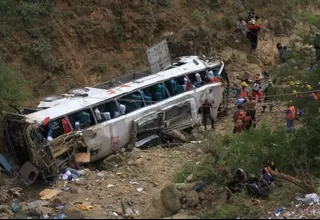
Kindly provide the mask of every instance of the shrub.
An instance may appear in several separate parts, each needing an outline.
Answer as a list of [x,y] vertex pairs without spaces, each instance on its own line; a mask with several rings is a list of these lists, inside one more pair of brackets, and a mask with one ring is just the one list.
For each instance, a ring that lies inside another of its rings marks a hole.
[[29,97],[30,95],[26,90],[26,82],[23,78],[20,73],[10,68],[7,64],[0,60],[0,107],[4,107],[7,104],[16,104],[21,101]]
[[110,31],[112,38],[113,41],[117,43],[121,43],[124,40],[125,36],[125,29],[121,23],[119,22],[115,22],[117,23],[113,23],[113,24]]

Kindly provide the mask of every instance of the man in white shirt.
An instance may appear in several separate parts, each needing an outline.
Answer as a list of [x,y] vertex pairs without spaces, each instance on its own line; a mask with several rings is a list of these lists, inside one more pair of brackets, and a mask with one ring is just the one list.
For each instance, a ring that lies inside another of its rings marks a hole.
[[239,18],[239,20],[237,22],[237,29],[245,38],[247,35],[247,25],[245,21],[241,18]]

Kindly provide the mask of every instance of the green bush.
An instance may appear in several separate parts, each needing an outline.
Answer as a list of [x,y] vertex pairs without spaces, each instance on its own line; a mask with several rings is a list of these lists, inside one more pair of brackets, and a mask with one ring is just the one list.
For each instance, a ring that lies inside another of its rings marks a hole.
[[35,64],[40,66],[48,71],[54,71],[57,65],[57,61],[54,57],[53,58],[51,45],[49,40],[44,38],[39,38],[31,43],[31,45],[27,46],[26,50],[25,59],[29,64]]
[[26,83],[27,83],[23,78],[20,73],[10,68],[7,64],[2,61],[0,61],[0,107],[3,107],[8,104],[16,104],[21,101],[29,97],[30,95],[26,90]]
[[117,23],[113,23],[113,24],[110,31],[112,38],[113,41],[117,43],[121,43],[124,40],[125,36],[125,27],[124,29],[123,25],[118,22]]
[[205,14],[197,9],[196,9],[192,12],[191,16],[192,20],[194,23],[195,24],[202,24],[206,17]]

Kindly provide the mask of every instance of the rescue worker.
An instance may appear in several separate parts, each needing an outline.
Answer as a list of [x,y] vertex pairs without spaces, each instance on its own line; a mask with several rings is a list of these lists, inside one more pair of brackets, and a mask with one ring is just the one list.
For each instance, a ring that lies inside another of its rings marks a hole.
[[258,24],[257,25],[255,20],[252,20],[251,23],[248,24],[248,33],[247,35],[249,40],[251,44],[251,48],[250,52],[251,52],[257,48],[258,42],[258,34],[260,31],[261,27],[262,26]]
[[241,85],[241,89],[238,90],[237,98],[240,99],[238,98],[242,98],[246,101],[248,100],[249,92],[247,88],[247,84],[246,82],[242,82]]
[[236,116],[234,127],[233,133],[240,133],[242,132],[250,129],[252,122],[252,120],[250,116],[246,116],[245,112],[240,110]]
[[247,19],[248,22],[255,18],[256,16],[256,14],[253,8],[251,8],[248,14]]
[[[309,94],[308,95],[306,98],[309,100],[313,100],[317,102],[318,102],[318,98],[316,94],[313,92],[312,92]],[[306,86],[309,91],[313,89],[310,85],[308,85]]]
[[320,32],[317,32],[316,36],[314,40],[314,46],[316,53],[316,61],[319,62],[320,60]]
[[214,106],[212,106],[213,102],[211,105],[208,101],[208,100],[207,98],[201,107],[201,109],[203,117],[203,124],[206,131],[207,129],[207,123],[208,117],[211,122],[211,129],[214,129],[214,120],[211,114],[210,108]]
[[286,124],[288,131],[291,131],[293,128],[293,122],[296,116],[296,111],[294,106],[293,105],[291,101],[288,104],[288,109],[286,111]]
[[246,114],[251,117],[251,118],[255,123],[256,121],[255,115],[256,111],[256,101],[252,99],[251,95],[249,98],[249,101],[245,104],[246,110]]

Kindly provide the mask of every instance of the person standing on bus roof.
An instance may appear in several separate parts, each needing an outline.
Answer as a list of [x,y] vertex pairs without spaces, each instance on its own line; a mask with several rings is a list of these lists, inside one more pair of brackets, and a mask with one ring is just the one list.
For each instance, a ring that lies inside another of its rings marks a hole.
[[203,124],[206,131],[207,129],[207,123],[208,117],[211,122],[211,129],[214,129],[214,120],[211,114],[211,107],[213,107],[212,105],[214,102],[211,104],[207,101],[209,100],[207,98],[201,107],[201,109],[203,117]]

